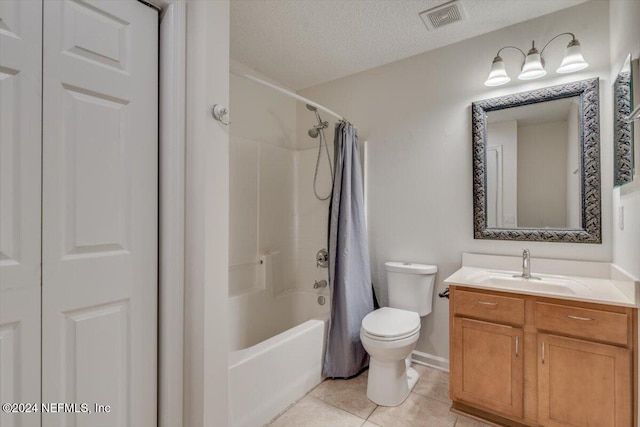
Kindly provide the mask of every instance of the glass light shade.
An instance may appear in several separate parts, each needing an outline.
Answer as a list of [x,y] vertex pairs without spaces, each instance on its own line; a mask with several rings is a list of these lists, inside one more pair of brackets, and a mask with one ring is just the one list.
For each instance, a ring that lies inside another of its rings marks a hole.
[[581,47],[578,41],[574,40],[568,45],[563,59],[561,64],[555,72],[562,73],[569,73],[577,71],[584,69],[588,67],[588,63],[584,59],[581,51]]
[[530,80],[539,78],[545,76],[547,73],[544,67],[539,53],[535,49],[535,54],[530,51],[527,56],[521,72],[518,76],[518,79],[523,80]]
[[500,56],[494,58],[491,68],[490,74],[485,82],[485,86],[497,86],[502,85],[508,83],[512,79],[507,75],[504,62]]

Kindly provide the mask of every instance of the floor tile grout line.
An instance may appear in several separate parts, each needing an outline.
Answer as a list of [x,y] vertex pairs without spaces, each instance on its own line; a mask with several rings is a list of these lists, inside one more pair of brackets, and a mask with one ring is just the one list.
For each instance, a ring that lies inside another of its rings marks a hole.
[[352,412],[344,408],[337,406],[337,405],[323,399],[319,397],[313,396],[309,393],[308,396],[312,397],[338,409],[355,416],[361,419],[364,419],[366,422],[375,409],[379,406],[377,404],[376,406],[367,417],[368,418],[363,418],[359,415]]
[[304,396],[306,397],[308,396],[335,408],[350,415],[352,415],[363,420],[366,422],[368,418],[362,418],[362,417],[336,405],[332,403],[318,397],[308,394]]
[[424,395],[413,391],[411,391],[410,394],[414,394],[421,397],[425,398],[438,403],[446,405],[451,406],[452,402],[451,401],[447,402],[444,402],[440,400],[433,397]]

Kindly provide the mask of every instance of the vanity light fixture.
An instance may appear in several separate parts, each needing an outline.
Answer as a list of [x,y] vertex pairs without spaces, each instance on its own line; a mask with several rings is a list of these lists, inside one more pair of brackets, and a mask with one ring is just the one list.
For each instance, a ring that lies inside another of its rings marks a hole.
[[514,46],[506,46],[500,49],[494,58],[489,76],[485,82],[485,86],[497,86],[505,84],[511,80],[506,71],[504,62],[500,54],[503,50],[509,48],[518,50],[523,55],[524,61],[518,79],[523,80],[530,80],[539,78],[545,76],[547,72],[544,67],[544,61],[542,55],[549,44],[558,37],[565,35],[570,35],[572,39],[567,46],[564,57],[560,65],[556,71],[558,73],[569,73],[581,70],[589,66],[584,59],[579,41],[576,39],[574,34],[566,32],[555,36],[546,44],[540,52],[535,48],[535,42],[532,42],[532,46],[526,55],[521,49]]

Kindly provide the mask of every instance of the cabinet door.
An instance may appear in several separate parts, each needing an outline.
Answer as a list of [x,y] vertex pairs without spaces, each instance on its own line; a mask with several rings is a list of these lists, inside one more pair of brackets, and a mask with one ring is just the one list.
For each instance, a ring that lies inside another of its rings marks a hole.
[[523,414],[523,329],[508,326],[456,317],[453,321],[453,345],[451,378],[453,398],[461,400],[492,411],[513,417],[521,418]]
[[631,427],[632,403],[631,355],[630,350],[608,345],[544,334],[538,334],[538,360],[539,424],[549,427]]

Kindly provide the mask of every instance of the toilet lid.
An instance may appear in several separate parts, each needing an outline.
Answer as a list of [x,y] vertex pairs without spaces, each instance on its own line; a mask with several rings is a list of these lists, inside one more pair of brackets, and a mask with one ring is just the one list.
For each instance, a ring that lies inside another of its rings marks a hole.
[[362,322],[362,328],[368,335],[387,338],[408,335],[420,329],[420,316],[415,312],[387,307],[383,307],[372,312],[365,316]]
[[433,265],[420,264],[416,263],[404,262],[386,262],[385,265],[386,271],[392,272],[412,274],[420,274],[424,275],[437,273],[437,266]]

